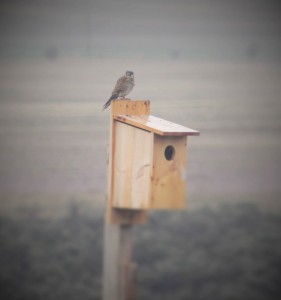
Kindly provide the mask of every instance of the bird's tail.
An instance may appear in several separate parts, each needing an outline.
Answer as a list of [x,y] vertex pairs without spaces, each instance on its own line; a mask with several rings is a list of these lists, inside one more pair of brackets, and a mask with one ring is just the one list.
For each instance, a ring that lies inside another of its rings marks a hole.
[[111,101],[118,98],[118,95],[115,95],[115,94],[111,96],[108,101],[104,104],[103,109],[104,110],[110,105]]

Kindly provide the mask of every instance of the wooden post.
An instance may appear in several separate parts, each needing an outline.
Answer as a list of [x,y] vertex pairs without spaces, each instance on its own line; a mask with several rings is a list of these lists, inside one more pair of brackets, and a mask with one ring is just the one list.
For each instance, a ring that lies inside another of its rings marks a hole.
[[147,214],[146,210],[154,208],[176,209],[183,208],[185,203],[185,187],[186,183],[184,177],[187,159],[187,136],[201,134],[197,131],[150,115],[150,101],[131,101],[127,99],[113,101],[111,107],[109,153],[108,197],[104,231],[103,292],[103,300],[136,300],[136,265],[132,261],[132,225],[146,222]]
[[136,265],[132,261],[132,225],[127,225],[109,224],[106,220],[105,224],[104,241],[103,273],[103,300],[109,300],[113,299],[120,300],[136,300]]
[[108,198],[107,209],[105,218],[104,233],[103,279],[103,300],[136,300],[136,264],[132,262],[132,228],[133,224],[142,223],[146,221],[147,214],[145,210],[117,209],[112,206],[112,190],[113,177],[112,166],[114,161],[115,133],[115,126],[114,115],[150,115],[150,101],[145,101],[116,100],[112,102],[111,109],[110,127],[109,156],[108,194]]

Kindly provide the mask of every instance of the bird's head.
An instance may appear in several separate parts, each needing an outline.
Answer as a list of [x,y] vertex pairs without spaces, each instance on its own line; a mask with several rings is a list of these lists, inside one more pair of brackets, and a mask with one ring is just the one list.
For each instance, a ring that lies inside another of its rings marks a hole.
[[134,72],[130,71],[126,71],[126,75],[125,73],[126,77],[130,78],[134,78]]

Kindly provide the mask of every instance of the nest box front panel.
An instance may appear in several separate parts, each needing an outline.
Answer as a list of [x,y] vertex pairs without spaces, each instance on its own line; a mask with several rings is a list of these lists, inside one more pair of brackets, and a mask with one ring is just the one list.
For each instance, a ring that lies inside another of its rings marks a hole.
[[153,133],[149,132],[115,120],[114,140],[112,164],[112,190],[111,194],[113,207],[117,208],[132,209],[145,209],[149,207],[151,187],[150,183],[152,162],[153,140]]
[[151,208],[168,209],[173,209],[183,208],[185,204],[186,185],[185,178],[187,159],[187,136],[162,136],[155,134],[154,137],[153,170],[151,181],[152,186],[151,189]]

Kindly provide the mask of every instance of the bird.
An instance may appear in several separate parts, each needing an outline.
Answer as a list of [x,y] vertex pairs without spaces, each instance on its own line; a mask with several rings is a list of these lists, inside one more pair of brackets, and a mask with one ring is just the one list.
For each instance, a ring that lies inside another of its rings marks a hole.
[[134,79],[134,72],[132,71],[126,71],[126,73],[117,80],[114,90],[113,89],[112,94],[108,101],[104,104],[103,109],[104,110],[111,104],[112,100],[118,99],[120,97],[124,98],[126,96],[130,93],[133,88],[135,84]]

